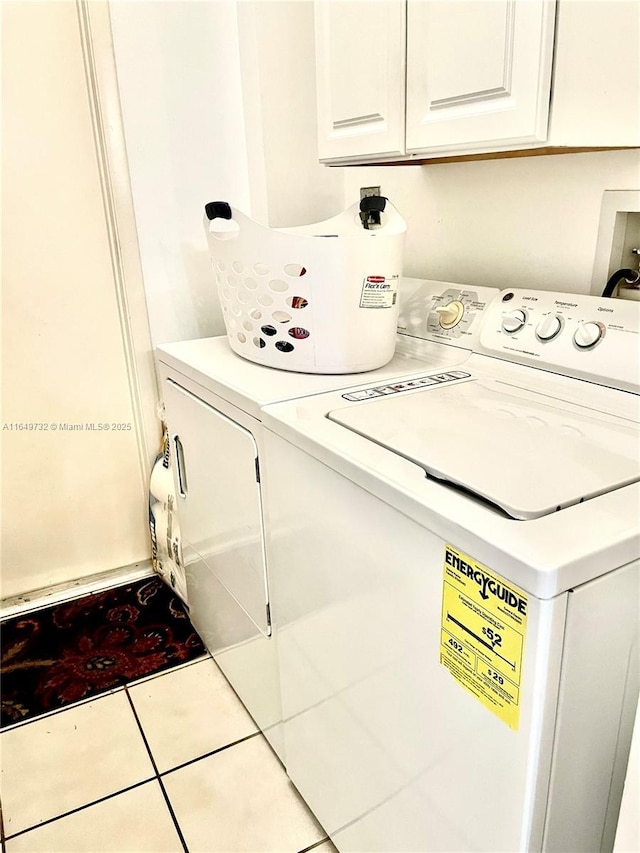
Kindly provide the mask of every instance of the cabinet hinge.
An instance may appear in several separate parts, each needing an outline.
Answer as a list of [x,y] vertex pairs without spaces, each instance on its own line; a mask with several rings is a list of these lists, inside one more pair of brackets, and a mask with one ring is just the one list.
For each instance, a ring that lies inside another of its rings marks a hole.
[[255,461],[255,466],[256,480],[259,484],[261,482],[260,475],[259,459],[256,456]]

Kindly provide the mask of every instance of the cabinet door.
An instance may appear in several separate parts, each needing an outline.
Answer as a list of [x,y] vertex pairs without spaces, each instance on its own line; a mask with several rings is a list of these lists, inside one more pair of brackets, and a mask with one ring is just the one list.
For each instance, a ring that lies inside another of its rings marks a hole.
[[408,0],[407,89],[407,151],[434,150],[485,150],[546,140],[549,114],[556,0]]
[[406,5],[405,0],[315,0],[316,51],[318,108],[318,143],[320,159],[396,154],[404,153],[404,88]]
[[[257,471],[257,446],[251,433],[172,381],[166,379],[163,391],[173,457],[175,461],[177,508],[182,540],[189,597],[214,586],[207,580],[211,572],[262,633],[269,636],[268,595],[264,551],[261,497]],[[207,613],[214,612],[213,602],[210,611],[204,601],[190,602],[195,626],[203,636],[212,635]]]

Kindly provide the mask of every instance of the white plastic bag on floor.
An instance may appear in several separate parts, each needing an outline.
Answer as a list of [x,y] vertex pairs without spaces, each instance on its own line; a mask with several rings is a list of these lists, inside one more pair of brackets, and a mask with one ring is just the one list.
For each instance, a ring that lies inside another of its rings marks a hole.
[[152,565],[154,570],[173,591],[188,605],[187,596],[186,578],[182,556],[179,524],[175,508],[174,485],[167,428],[163,419],[163,433],[162,450],[157,456],[152,469],[149,488],[149,521],[152,549]]

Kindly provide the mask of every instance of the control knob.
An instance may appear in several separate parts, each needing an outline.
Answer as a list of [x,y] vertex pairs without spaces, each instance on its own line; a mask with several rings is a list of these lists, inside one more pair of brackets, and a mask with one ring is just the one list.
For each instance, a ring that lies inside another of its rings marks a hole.
[[522,309],[515,309],[505,314],[502,319],[502,329],[507,332],[512,333],[519,331],[525,324],[527,317],[526,312]]
[[588,349],[594,346],[604,335],[604,326],[600,323],[593,321],[579,323],[575,333],[573,339],[576,346],[582,349]]
[[439,316],[439,320],[440,326],[444,329],[449,329],[455,326],[461,319],[464,313],[464,305],[459,300],[455,300],[444,306],[438,306],[435,310]]
[[561,331],[562,325],[560,318],[556,314],[550,313],[545,316],[538,324],[535,331],[537,338],[542,341],[551,341]]

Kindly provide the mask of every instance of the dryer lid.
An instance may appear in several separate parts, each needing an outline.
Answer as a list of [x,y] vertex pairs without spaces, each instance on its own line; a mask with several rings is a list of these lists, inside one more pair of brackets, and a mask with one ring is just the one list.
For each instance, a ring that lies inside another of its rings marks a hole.
[[329,418],[423,467],[428,476],[442,480],[496,506],[515,519],[527,519],[539,517],[640,480],[640,428],[637,420],[607,414],[590,407],[577,405],[495,379],[483,378],[461,384],[433,386],[420,391],[379,398],[329,412]]

